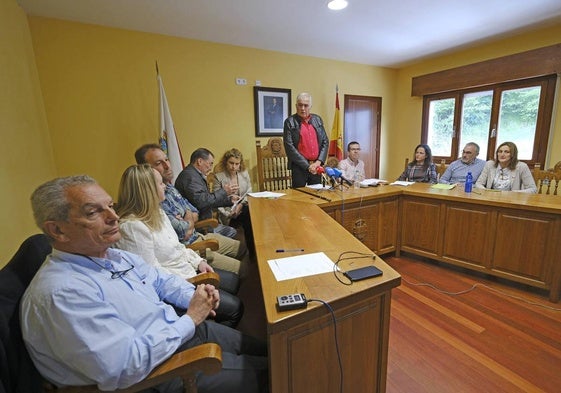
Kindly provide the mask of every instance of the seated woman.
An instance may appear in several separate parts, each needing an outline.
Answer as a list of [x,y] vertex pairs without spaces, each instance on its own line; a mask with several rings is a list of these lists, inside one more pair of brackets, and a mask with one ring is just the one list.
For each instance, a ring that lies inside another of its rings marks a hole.
[[512,142],[504,142],[497,147],[495,159],[487,161],[480,176],[478,178],[475,184],[475,188],[532,193],[537,193],[537,188],[531,172],[527,164],[518,160],[518,150],[516,145]]
[[[146,262],[157,267],[186,279],[193,277],[199,272],[215,271],[209,264],[194,251],[185,247],[179,240],[168,218],[159,205],[165,198],[165,185],[159,172],[146,164],[132,166],[126,169],[120,181],[117,206],[116,210],[120,217],[121,240],[116,243],[115,247],[140,255]],[[239,287],[239,276],[232,272],[222,271],[216,269],[216,273],[220,276],[220,300],[219,307],[216,311],[216,321],[231,327],[236,327],[243,314],[243,304],[235,295]]]
[[235,148],[226,151],[216,166],[214,175],[216,180],[213,185],[213,191],[223,188],[226,184],[239,186],[238,191],[232,207],[222,207],[218,208],[220,220],[222,224],[236,227],[242,226],[245,236],[246,244],[250,250],[254,250],[253,237],[246,194],[252,192],[251,180],[245,167],[242,152]]
[[420,182],[435,184],[437,183],[437,173],[435,164],[432,161],[432,155],[430,147],[425,144],[418,144],[414,152],[415,160],[409,163],[407,167],[397,180],[405,181]]

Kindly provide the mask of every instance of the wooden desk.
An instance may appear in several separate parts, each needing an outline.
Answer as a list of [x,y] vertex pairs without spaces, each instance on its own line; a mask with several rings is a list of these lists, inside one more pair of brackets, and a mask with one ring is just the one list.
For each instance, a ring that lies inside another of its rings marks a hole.
[[407,187],[389,186],[355,190],[337,191],[327,193],[331,201],[325,201],[311,196],[303,197],[294,194],[306,195],[293,190],[287,191],[286,198],[305,200],[319,205],[351,233],[356,232],[356,222],[362,219],[367,224],[362,233],[364,243],[378,254],[407,252],[519,282],[550,291],[550,301],[559,302],[561,287],[561,197],[550,195],[487,191],[476,189],[468,195],[460,185],[452,190],[433,189],[427,183],[417,183]]
[[423,183],[404,188],[400,208],[401,223],[399,251],[405,251],[522,283],[550,291],[550,301],[559,302],[561,278],[561,248],[559,242],[561,234],[561,196],[478,190],[469,194],[465,193],[461,187],[451,190],[436,190]]
[[250,211],[267,319],[271,384],[271,393],[286,393],[315,392],[320,393],[339,392],[340,375],[334,336],[334,327],[331,315],[325,306],[318,302],[310,302],[307,309],[284,312],[278,312],[276,308],[276,297],[283,294],[303,293],[309,298],[320,299],[331,304],[337,320],[337,335],[343,370],[343,388],[345,392],[385,392],[391,294],[391,289],[400,284],[400,275],[379,258],[358,258],[342,261],[339,266],[344,270],[368,265],[373,263],[383,271],[383,276],[354,283],[349,286],[343,285],[330,273],[277,282],[268,264],[267,260],[296,255],[294,253],[278,254],[275,249],[305,248],[305,253],[323,252],[335,262],[343,251],[355,251],[373,255],[371,251],[335,221],[304,194],[289,189],[286,196],[277,200],[249,198]]

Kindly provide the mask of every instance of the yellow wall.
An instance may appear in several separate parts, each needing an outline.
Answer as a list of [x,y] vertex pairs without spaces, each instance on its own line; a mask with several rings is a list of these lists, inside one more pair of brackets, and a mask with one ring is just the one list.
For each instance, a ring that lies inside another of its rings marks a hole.
[[[85,171],[94,177],[115,197],[121,172],[133,162],[133,152],[140,144],[157,140],[158,102],[155,65],[158,61],[179,142],[186,160],[194,149],[201,146],[211,149],[218,158],[229,148],[236,147],[242,150],[256,179],[253,86],[258,79],[265,86],[291,89],[294,103],[296,95],[303,90],[313,95],[313,111],[321,115],[330,130],[333,119],[335,100],[335,84],[339,84],[341,98],[345,93],[383,97],[383,129],[391,112],[396,71],[384,68],[291,55],[253,49],[94,26],[30,16],[30,25],[51,134],[55,158],[61,175]],[[248,85],[238,87],[235,83],[236,76],[247,79]]]
[[[194,147],[207,146],[218,156],[234,145],[245,153],[252,171],[255,166],[255,146],[252,84],[259,80],[266,86],[292,89],[293,99],[301,91],[309,91],[314,97],[314,112],[322,115],[329,130],[333,121],[335,83],[339,84],[341,99],[344,94],[366,95],[382,97],[381,177],[394,179],[402,169],[404,157],[411,157],[413,147],[420,139],[422,99],[410,96],[411,77],[561,42],[561,25],[446,55],[397,70],[176,38],[87,25],[31,16],[27,19],[15,0],[0,0],[1,99],[0,116],[5,149],[0,179],[5,186],[1,194],[0,229],[3,238],[0,244],[0,266],[4,264],[27,235],[36,232],[29,209],[29,195],[38,184],[55,176],[83,173],[91,174],[115,197],[120,174],[133,160],[133,152],[140,144],[157,140],[157,88],[154,62],[158,60],[181,146],[187,159]],[[561,123],[556,120],[547,165],[561,159]],[[248,86],[235,86],[235,77],[247,78]],[[558,100],[556,113],[560,113],[561,104]]]
[[[390,172],[390,178],[397,177],[403,169],[404,157],[412,158],[414,146],[420,142],[420,137],[422,118],[422,97],[411,97],[411,83],[412,77],[461,66],[559,43],[561,42],[561,25],[532,32],[523,34],[509,39],[505,39],[463,50],[419,63],[399,70],[396,88],[396,99],[395,106],[396,110],[391,113],[392,119],[388,120],[393,132],[385,135],[392,152],[389,156],[388,167],[393,168]],[[552,166],[561,159],[561,120],[559,116],[561,112],[561,101],[558,96],[552,123],[552,137],[549,142],[549,149],[545,165],[546,169]],[[557,90],[557,97],[561,88],[558,83]]]
[[3,151],[0,167],[0,183],[2,187],[0,194],[0,267],[7,263],[22,241],[28,236],[39,231],[35,226],[30,210],[29,197],[36,185],[55,176],[55,169],[44,110],[26,15],[14,0],[0,0],[0,129]]

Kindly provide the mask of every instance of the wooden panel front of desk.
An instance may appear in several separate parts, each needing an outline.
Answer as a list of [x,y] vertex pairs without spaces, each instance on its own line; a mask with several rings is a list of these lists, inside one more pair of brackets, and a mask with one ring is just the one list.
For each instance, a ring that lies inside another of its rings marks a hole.
[[401,204],[402,225],[400,230],[401,238],[400,250],[427,257],[533,286],[550,290],[550,300],[559,301],[559,274],[561,257],[558,243],[561,232],[561,217],[557,214],[529,210],[525,208],[506,204],[501,206],[479,203],[461,202],[452,198],[439,198],[402,195]]
[[[320,302],[311,302],[307,309],[281,312],[276,309],[276,297],[284,294],[303,293],[310,299],[317,299],[327,302],[335,313],[338,348],[341,357],[343,378],[343,392],[385,392],[391,297],[391,289],[400,284],[400,276],[363,244],[356,239],[323,210],[314,204],[283,199],[267,200],[250,198],[249,202],[267,321],[270,367],[270,381],[272,393],[338,393],[341,381],[335,337],[335,330],[331,312]],[[269,260],[298,255],[297,253],[276,253],[276,249],[290,249],[303,248],[305,253],[323,252],[334,262],[343,251],[353,251],[365,254],[367,258],[358,258],[342,261],[340,267],[344,270],[374,264],[383,271],[383,276],[354,283],[349,286],[340,283],[332,273],[327,273],[287,280],[277,281],[268,264]]]

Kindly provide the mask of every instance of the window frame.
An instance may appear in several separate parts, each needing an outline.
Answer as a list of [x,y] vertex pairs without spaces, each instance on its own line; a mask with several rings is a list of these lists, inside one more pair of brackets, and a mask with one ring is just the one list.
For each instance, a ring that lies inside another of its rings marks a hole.
[[494,153],[496,149],[496,135],[492,137],[492,130],[497,128],[502,91],[530,87],[541,86],[541,90],[532,156],[531,160],[520,160],[527,163],[531,168],[538,164],[544,168],[550,134],[551,121],[552,117],[557,79],[556,73],[548,75],[507,82],[498,83],[446,92],[423,95],[423,101],[421,143],[427,143],[430,105],[432,101],[453,98],[455,102],[451,151],[449,156],[433,156],[433,161],[449,163],[458,159],[463,146],[459,146],[461,127],[462,104],[464,95],[475,92],[492,91],[491,117],[488,132],[488,148],[486,152],[480,152],[479,158],[487,160],[494,159]]

